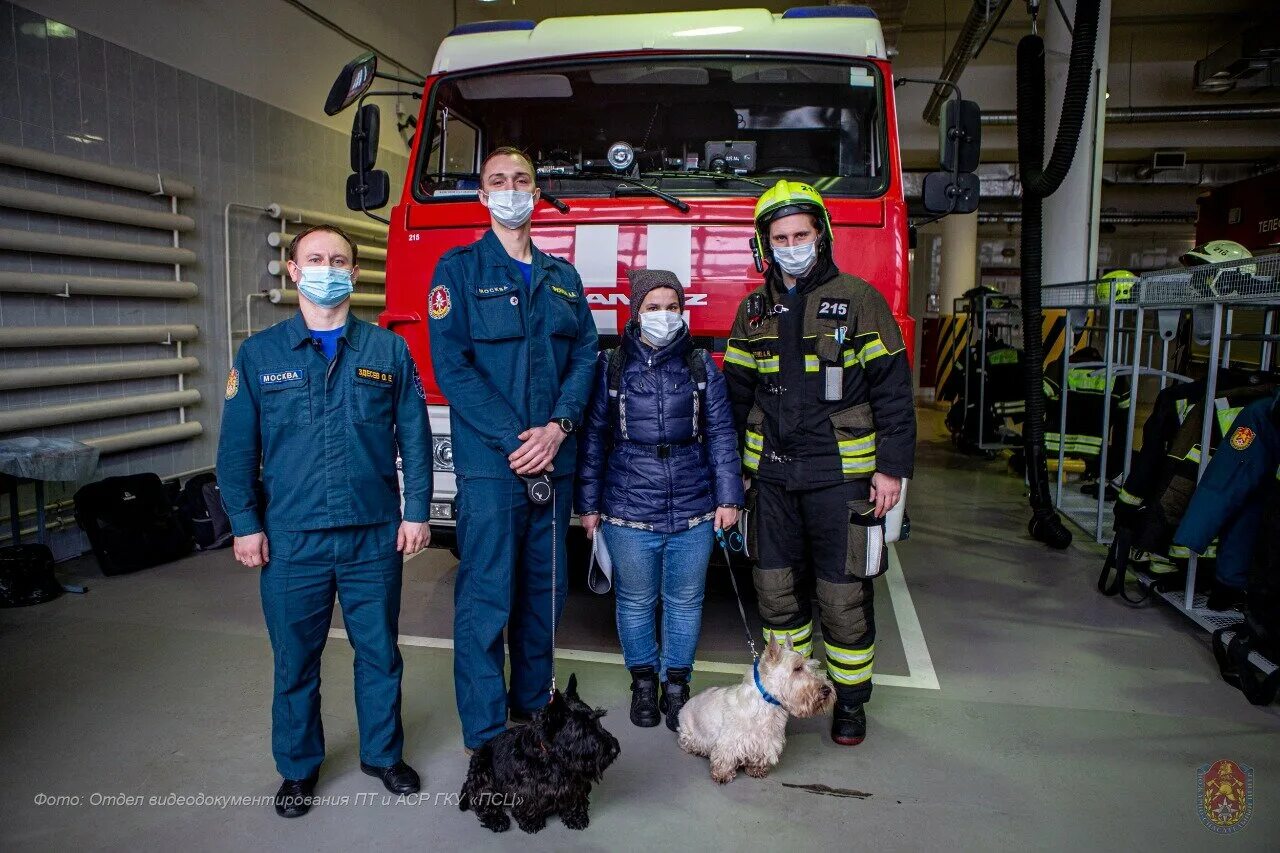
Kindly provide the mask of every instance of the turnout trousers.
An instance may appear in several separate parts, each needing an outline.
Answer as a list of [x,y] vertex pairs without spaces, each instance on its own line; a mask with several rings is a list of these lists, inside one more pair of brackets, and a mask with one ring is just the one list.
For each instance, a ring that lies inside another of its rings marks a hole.
[[822,627],[827,670],[842,705],[862,704],[870,698],[874,651],[873,581],[856,576],[850,569],[856,560],[866,558],[856,543],[866,541],[865,527],[851,524],[850,513],[865,505],[869,492],[869,480],[852,481],[806,490],[789,490],[779,484],[757,480],[758,502],[754,521],[759,561],[753,575],[766,642],[775,635],[780,643],[789,638],[794,649],[809,657],[813,648],[812,594],[816,596]]

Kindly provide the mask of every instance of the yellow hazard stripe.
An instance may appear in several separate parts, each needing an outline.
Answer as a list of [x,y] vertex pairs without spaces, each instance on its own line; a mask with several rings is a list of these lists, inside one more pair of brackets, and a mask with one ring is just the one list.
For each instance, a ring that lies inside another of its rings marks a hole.
[[876,444],[876,435],[873,433],[865,437],[838,441],[838,447],[841,455],[864,455],[868,453],[874,452]]
[[871,339],[857,350],[856,360],[865,367],[867,363],[877,358],[893,354],[884,344],[877,332],[871,332],[857,337],[867,337]]
[[968,336],[967,327],[969,320],[968,315],[956,315],[940,317],[939,342],[937,352],[937,373],[934,387],[940,391],[945,385],[951,373],[960,359],[962,350],[967,341]]
[[864,649],[845,648],[837,646],[828,641],[825,645],[825,651],[828,662],[834,661],[847,666],[859,666],[868,662],[873,658],[875,648],[874,644]]
[[745,443],[747,448],[759,452],[763,452],[763,438],[762,434],[748,430],[745,436]]
[[724,362],[752,369],[756,369],[756,361],[754,357],[751,353],[729,344],[725,353]]
[[849,474],[871,473],[876,470],[876,461],[874,457],[863,458],[861,457],[842,459],[841,465],[842,473]]
[[744,467],[750,470],[754,471],[758,470],[760,459],[760,453],[748,450],[743,453],[742,459]]
[[809,354],[805,354],[805,372],[810,373],[814,373],[819,372],[820,366],[820,362],[817,355]]
[[769,373],[777,373],[780,369],[780,362],[778,356],[773,356],[768,358],[760,359],[756,361],[758,371],[762,374]]
[[868,663],[863,666],[855,668],[846,668],[834,663],[828,657],[827,666],[828,674],[832,681],[845,685],[852,685],[864,683],[872,677],[873,663]]

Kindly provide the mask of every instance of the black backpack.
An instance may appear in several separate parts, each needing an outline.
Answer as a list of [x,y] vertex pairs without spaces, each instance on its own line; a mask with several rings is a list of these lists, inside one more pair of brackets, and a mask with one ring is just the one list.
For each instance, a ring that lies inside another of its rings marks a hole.
[[177,502],[179,515],[193,538],[197,549],[202,551],[222,548],[231,544],[233,536],[229,520],[224,508],[215,473],[202,473],[188,479],[182,488]]
[[74,496],[76,521],[85,532],[104,575],[117,575],[170,562],[190,553],[193,546],[191,534],[184,529],[172,506],[165,486],[155,473],[108,478],[82,487]]
[[11,546],[0,548],[0,608],[20,607],[43,603],[59,597],[63,591],[53,572],[53,556],[49,548],[41,544]]
[[[627,360],[627,353],[622,346],[605,351],[608,393],[616,412],[619,401],[619,391],[621,384],[621,379]],[[707,355],[704,349],[691,347],[686,353],[685,361],[698,393],[704,404],[708,377],[706,362]]]

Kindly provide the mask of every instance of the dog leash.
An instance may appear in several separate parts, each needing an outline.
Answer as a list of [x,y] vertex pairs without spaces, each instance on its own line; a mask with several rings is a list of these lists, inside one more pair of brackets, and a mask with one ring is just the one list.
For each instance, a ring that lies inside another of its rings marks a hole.
[[[733,571],[730,556],[729,542],[723,529],[715,529],[715,536],[724,554],[727,568],[746,635],[749,647],[754,661],[758,661],[759,656],[754,643],[751,630],[745,613],[745,609]],[[728,536],[735,537],[735,541],[745,544],[741,533],[735,531]]]
[[552,532],[551,600],[551,681],[550,694],[553,698],[556,691],[556,589],[557,545],[558,534],[557,521],[557,504],[554,486],[553,483],[551,492],[552,522],[551,520]]

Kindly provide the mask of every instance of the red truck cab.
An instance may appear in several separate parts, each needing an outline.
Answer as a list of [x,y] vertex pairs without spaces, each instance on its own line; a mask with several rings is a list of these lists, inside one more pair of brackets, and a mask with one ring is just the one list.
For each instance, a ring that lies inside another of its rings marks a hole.
[[[763,279],[751,247],[754,207],[760,194],[781,178],[804,181],[822,193],[829,207],[837,266],[870,282],[886,297],[910,347],[916,338],[908,313],[908,212],[904,197],[891,71],[879,22],[866,6],[817,6],[776,14],[760,9],[582,17],[469,24],[458,27],[441,43],[424,90],[407,177],[389,223],[384,326],[406,337],[425,382],[435,435],[436,491],[432,507],[433,526],[452,526],[454,488],[447,402],[440,394],[432,373],[426,301],[436,263],[447,250],[480,238],[490,222],[477,197],[479,163],[489,150],[511,144],[529,153],[545,198],[532,216],[532,239],[540,249],[571,261],[581,275],[603,347],[613,346],[628,316],[626,268],[636,266],[670,269],[685,283],[691,332],[719,361],[739,302]],[[352,91],[368,82],[347,76]]]

